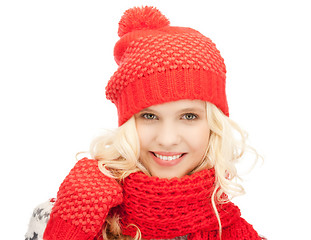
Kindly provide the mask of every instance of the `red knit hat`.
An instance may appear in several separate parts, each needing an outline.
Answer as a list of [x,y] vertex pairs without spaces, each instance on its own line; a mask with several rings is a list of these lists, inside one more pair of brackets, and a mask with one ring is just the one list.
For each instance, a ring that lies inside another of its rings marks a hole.
[[110,79],[106,88],[106,97],[114,103],[117,107],[120,126],[134,114],[147,107],[167,102],[185,99],[197,99],[210,102],[217,106],[225,115],[229,115],[225,89],[226,69],[224,61],[215,45],[211,40],[195,30],[190,28],[169,26],[169,20],[160,12],[155,7],[144,7],[138,8],[134,7],[126,11],[119,22],[119,29],[118,34],[120,39],[116,44],[114,50],[114,56],[119,68]]

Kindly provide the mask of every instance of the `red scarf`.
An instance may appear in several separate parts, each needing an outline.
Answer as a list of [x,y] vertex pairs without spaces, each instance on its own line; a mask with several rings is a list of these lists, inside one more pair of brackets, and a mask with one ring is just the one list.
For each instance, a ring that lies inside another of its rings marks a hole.
[[[215,173],[214,169],[208,169],[182,178],[164,179],[160,179],[156,177],[150,177],[140,172],[132,174],[126,178],[123,184],[123,191],[124,197],[123,202],[117,209],[121,219],[120,221],[124,235],[135,236],[137,229],[131,226],[127,227],[130,224],[135,224],[140,230],[142,234],[142,238],[151,239],[167,239],[181,236],[188,235],[188,239],[219,239],[218,231],[219,227],[218,222],[211,203],[211,195],[214,188],[215,177]],[[230,202],[225,204],[218,204],[217,207],[221,221],[223,232],[222,239],[240,239],[261,239],[251,225],[241,218],[239,208]]]

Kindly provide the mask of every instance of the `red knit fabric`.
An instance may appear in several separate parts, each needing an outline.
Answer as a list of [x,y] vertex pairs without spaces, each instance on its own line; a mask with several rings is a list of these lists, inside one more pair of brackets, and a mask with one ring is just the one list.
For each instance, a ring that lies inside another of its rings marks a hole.
[[[156,177],[149,177],[142,173],[135,173],[126,178],[123,185],[124,193],[124,199],[122,205],[119,206],[119,213],[121,217],[121,224],[123,228],[123,234],[128,235],[135,236],[137,229],[128,225],[135,224],[140,230],[144,239],[167,239],[187,235],[189,240],[207,239],[214,240],[219,239],[218,231],[219,227],[211,202],[211,195],[215,178],[214,169],[199,172],[192,175],[181,178],[165,179],[160,179]],[[225,204],[220,204],[217,206],[222,225],[222,240],[261,239],[251,225],[241,218],[239,208],[230,202]]]
[[[134,236],[137,228],[127,226],[132,223],[139,227],[144,239],[160,239],[188,235],[188,240],[219,240],[218,223],[211,205],[210,199],[215,179],[214,169],[206,170],[182,178],[162,179],[147,176],[141,172],[132,174],[124,180],[122,187],[113,179],[107,177],[100,172],[97,161],[84,158],[79,161],[62,183],[48,223],[45,231],[43,239],[48,240],[85,240],[102,239],[100,236],[107,214],[119,214],[121,218],[120,222],[123,230],[123,234]],[[251,225],[241,218],[239,208],[231,202],[217,206],[222,224],[222,240],[246,240],[261,239]]]
[[114,50],[115,59],[119,66],[118,70],[114,74],[109,81],[106,87],[106,93],[107,99],[111,100],[117,107],[120,126],[136,113],[149,106],[184,99],[197,99],[210,102],[217,106],[225,115],[229,115],[228,107],[225,90],[226,69],[224,61],[215,45],[211,40],[192,28],[177,27],[169,26],[169,21],[157,9],[150,7],[128,9],[119,22],[119,34],[121,38],[116,44]]
[[93,240],[94,238],[101,230],[106,217],[110,209],[122,202],[122,189],[116,181],[106,176],[99,170],[97,161],[84,158],[85,159],[80,160],[70,172],[61,185],[57,195],[57,200],[52,210],[51,215],[44,234],[44,240]]

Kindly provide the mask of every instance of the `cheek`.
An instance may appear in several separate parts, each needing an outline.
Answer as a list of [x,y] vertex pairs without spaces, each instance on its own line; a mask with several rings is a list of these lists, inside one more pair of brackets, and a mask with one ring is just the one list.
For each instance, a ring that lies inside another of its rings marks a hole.
[[187,138],[189,143],[189,145],[191,145],[193,149],[198,151],[201,152],[205,152],[206,149],[208,145],[209,141],[210,129],[204,126],[203,127],[193,130],[187,134]]
[[149,128],[145,126],[141,125],[138,125],[136,126],[139,139],[141,149],[143,149],[150,144],[151,141],[152,143],[152,129]]

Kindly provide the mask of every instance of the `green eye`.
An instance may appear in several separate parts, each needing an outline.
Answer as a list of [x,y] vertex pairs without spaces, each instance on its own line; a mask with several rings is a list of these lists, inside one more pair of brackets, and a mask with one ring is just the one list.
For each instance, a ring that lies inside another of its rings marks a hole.
[[190,113],[185,114],[183,115],[183,119],[188,120],[195,120],[197,117],[197,115]]
[[143,116],[142,117],[148,120],[151,120],[156,119],[156,115],[155,115],[151,113],[145,113],[141,115]]

